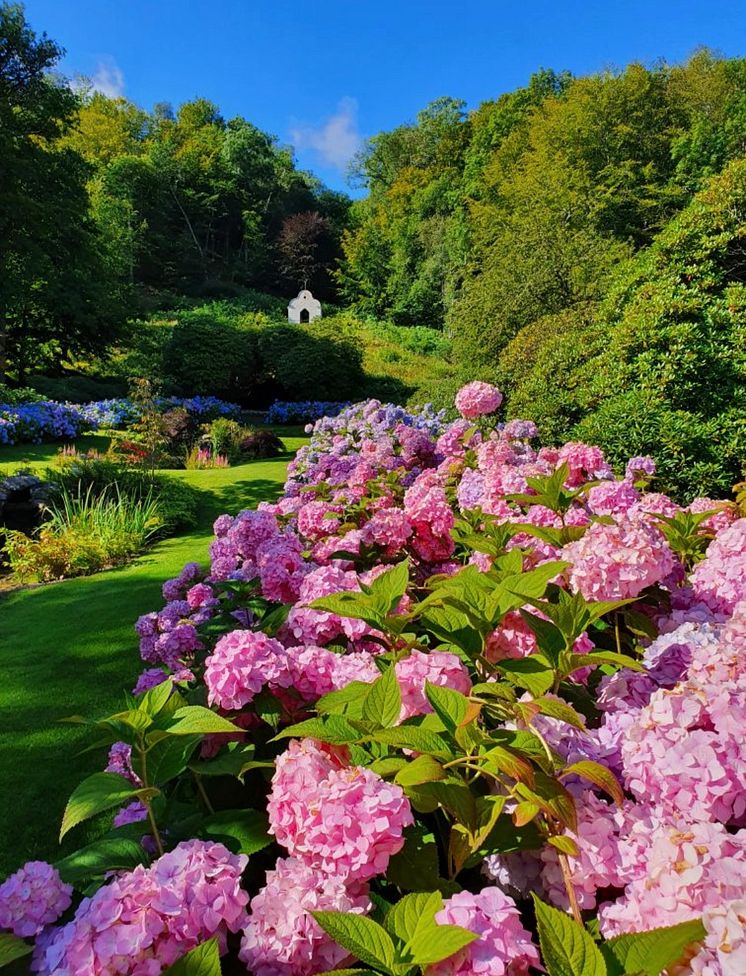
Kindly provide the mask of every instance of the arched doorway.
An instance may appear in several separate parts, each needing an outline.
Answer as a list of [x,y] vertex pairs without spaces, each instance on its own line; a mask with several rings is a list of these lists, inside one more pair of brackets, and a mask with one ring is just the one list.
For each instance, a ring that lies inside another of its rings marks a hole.
[[301,324],[308,324],[310,320],[310,313],[307,308],[303,308],[300,312],[300,318],[299,320]]

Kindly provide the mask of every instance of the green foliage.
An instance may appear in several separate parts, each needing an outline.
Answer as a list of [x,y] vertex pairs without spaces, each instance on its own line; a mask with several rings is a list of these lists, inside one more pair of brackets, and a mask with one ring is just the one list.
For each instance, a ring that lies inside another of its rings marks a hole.
[[264,371],[289,400],[312,399],[343,399],[358,398],[364,383],[361,349],[353,331],[331,318],[324,318],[310,326],[277,325],[266,328],[259,333],[258,348]]
[[45,35],[37,37],[27,23],[21,5],[4,3],[0,7],[0,156],[3,161],[3,177],[0,189],[0,381],[11,366],[21,383],[33,365],[103,348],[114,337],[126,306],[127,284],[117,273],[114,254],[92,218],[86,184],[91,172],[81,155],[61,140],[73,127],[80,97],[60,78],[51,73],[64,52]]
[[140,469],[129,468],[116,461],[100,456],[67,456],[61,455],[57,465],[45,470],[45,478],[68,494],[82,496],[90,492],[95,497],[116,492],[136,503],[151,496],[157,503],[162,524],[158,534],[168,535],[179,529],[188,528],[195,524],[199,494],[190,484],[163,474],[152,476]]
[[34,538],[15,530],[7,531],[5,545],[7,559],[15,579],[22,582],[52,580],[79,575],[86,575],[123,561],[140,551],[150,539],[160,531],[163,525],[157,500],[150,494],[136,501],[122,493],[115,484],[113,491],[105,490],[97,494],[89,487],[84,493],[70,494],[63,488],[59,501],[50,509],[48,518]]
[[175,963],[163,971],[164,976],[220,976],[221,972],[219,943],[217,936],[191,950]]

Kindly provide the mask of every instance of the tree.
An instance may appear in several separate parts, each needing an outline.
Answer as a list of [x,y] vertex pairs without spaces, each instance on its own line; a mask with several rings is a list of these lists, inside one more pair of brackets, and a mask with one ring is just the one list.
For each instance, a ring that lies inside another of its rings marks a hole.
[[276,244],[280,255],[280,269],[286,277],[298,283],[305,289],[320,270],[322,263],[319,251],[322,244],[331,231],[331,222],[316,211],[310,211],[289,216],[284,219]]
[[63,52],[46,35],[36,36],[27,23],[21,7],[12,3],[0,6],[0,223],[0,380],[12,365],[20,380],[40,360],[101,347],[113,335],[119,286],[112,280],[106,250],[99,247],[96,227],[90,216],[86,183],[91,171],[77,151],[61,143],[60,138],[71,128],[80,98],[67,84],[49,74]]

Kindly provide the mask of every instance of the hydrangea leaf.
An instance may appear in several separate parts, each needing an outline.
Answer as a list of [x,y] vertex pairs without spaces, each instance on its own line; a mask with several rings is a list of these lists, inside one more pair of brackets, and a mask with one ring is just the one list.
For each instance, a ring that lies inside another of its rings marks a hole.
[[32,945],[10,933],[4,932],[0,932],[0,967],[3,967],[31,953],[33,949]]
[[422,967],[439,962],[451,956],[477,939],[478,935],[466,929],[453,925],[434,925],[418,932],[408,946],[413,962]]
[[172,735],[213,734],[213,733],[242,732],[240,728],[208,708],[200,705],[187,705],[176,711],[174,723],[169,725],[167,731]]
[[319,911],[311,913],[320,926],[340,945],[365,964],[382,970],[392,976],[396,973],[396,954],[394,944],[388,932],[380,925],[369,918],[351,913],[328,911]]
[[131,782],[117,773],[102,772],[93,774],[81,782],[70,797],[64,812],[60,833],[60,840],[76,825],[97,814],[130,801],[155,796],[159,791],[151,789],[139,789],[133,786]]
[[374,726],[391,727],[399,718],[402,703],[401,691],[393,664],[378,678],[371,685],[364,701],[362,712],[363,719]]
[[272,840],[267,831],[268,821],[265,813],[252,809],[220,811],[206,819],[203,826],[203,832],[212,837],[219,837],[234,853],[250,855],[268,846]]
[[389,910],[384,920],[384,926],[390,934],[404,943],[408,943],[422,931],[430,929],[435,925],[435,914],[442,909],[443,905],[442,895],[437,891],[411,893],[406,895]]
[[533,898],[542,957],[549,976],[607,976],[607,970],[602,954],[590,934],[563,912],[544,903],[534,895]]
[[221,976],[220,954],[217,937],[194,948],[170,967],[163,971],[163,976]]
[[650,930],[645,932],[624,934],[607,941],[603,946],[604,952],[609,953],[622,965],[625,973],[640,973],[646,976],[658,976],[663,971],[674,967],[677,963],[682,962],[687,950],[703,940],[706,932],[699,918],[672,926]]
[[146,863],[145,853],[141,845],[133,839],[124,837],[104,837],[56,862],[55,867],[65,883],[77,885],[81,882],[104,875],[106,872],[125,869],[132,869],[138,865]]

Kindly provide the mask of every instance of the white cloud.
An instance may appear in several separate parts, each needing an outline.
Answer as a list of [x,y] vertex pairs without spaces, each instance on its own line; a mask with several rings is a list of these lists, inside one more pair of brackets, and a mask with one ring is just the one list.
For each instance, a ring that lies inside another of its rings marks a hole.
[[346,97],[339,102],[336,112],[317,125],[299,124],[291,129],[291,140],[297,150],[310,150],[316,153],[322,161],[340,170],[344,170],[349,162],[362,146],[363,140],[357,126],[357,102],[354,98]]
[[122,71],[113,59],[109,57],[98,62],[95,73],[90,78],[91,90],[99,92],[110,98],[117,98],[124,95],[125,87],[124,75]]

